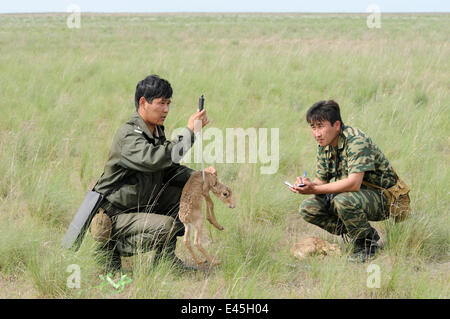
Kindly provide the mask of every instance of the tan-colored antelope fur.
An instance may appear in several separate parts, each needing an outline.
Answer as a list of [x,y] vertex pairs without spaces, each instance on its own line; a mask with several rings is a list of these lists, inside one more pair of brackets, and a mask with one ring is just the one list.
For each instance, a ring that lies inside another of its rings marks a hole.
[[[219,230],[225,229],[217,222],[214,211],[214,205],[209,194],[210,191],[230,208],[235,208],[235,201],[231,189],[227,186],[221,183],[214,174],[208,172],[204,172],[204,176],[205,180],[203,180],[202,171],[196,171],[191,176],[183,188],[180,201],[179,216],[180,221],[184,224],[185,228],[184,242],[187,248],[192,255],[197,264],[203,263],[207,260],[211,266],[220,264],[219,259],[213,259],[207,251],[203,247],[201,242],[204,219],[202,211],[202,205],[204,199],[206,202],[206,219]],[[206,260],[199,258],[195,253],[191,245],[190,239],[191,229],[194,233],[194,245],[206,258]]]

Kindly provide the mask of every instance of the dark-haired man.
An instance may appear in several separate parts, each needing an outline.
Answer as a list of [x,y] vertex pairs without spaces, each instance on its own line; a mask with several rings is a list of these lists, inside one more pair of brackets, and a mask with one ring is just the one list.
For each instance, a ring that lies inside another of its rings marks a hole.
[[[166,139],[163,124],[169,112],[173,90],[169,82],[155,75],[150,75],[137,84],[135,95],[136,111],[128,122],[119,128],[115,135],[103,174],[94,189],[106,197],[100,206],[112,220],[112,232],[110,240],[100,246],[99,256],[106,255],[107,271],[121,270],[121,256],[130,256],[139,251],[144,252],[156,249],[155,260],[157,261],[164,255],[172,259],[177,266],[186,267],[175,255],[177,236],[184,235],[184,227],[177,217],[182,188],[194,170],[179,164],[173,155],[179,156],[179,150],[186,151],[194,141],[194,123],[199,120],[203,128],[208,122],[206,110],[198,111],[191,116],[184,131],[173,141]],[[204,170],[216,174],[214,167],[209,167]]]
[[[297,177],[296,183],[291,191],[302,194],[312,194],[316,196],[304,200],[300,206],[300,213],[305,221],[318,226],[332,234],[350,237],[354,244],[354,254],[352,255],[355,259],[364,261],[373,256],[379,247],[377,242],[380,238],[376,230],[370,225],[369,221],[379,221],[385,219],[389,216],[385,197],[380,190],[366,186],[363,181],[385,188],[393,186],[397,180],[397,176],[383,153],[367,135],[358,129],[344,124],[341,118],[339,106],[334,100],[316,102],[307,112],[306,120],[310,124],[313,136],[318,143],[316,177],[312,182],[307,178]],[[301,188],[298,184],[305,184]]]

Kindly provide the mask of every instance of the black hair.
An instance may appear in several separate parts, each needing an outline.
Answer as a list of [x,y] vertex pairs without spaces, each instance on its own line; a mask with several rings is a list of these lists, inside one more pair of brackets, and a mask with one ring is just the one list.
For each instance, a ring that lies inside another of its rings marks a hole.
[[338,103],[333,100],[323,100],[318,102],[311,106],[307,112],[306,117],[307,122],[311,124],[314,122],[318,122],[326,120],[333,126],[335,122],[339,120],[342,128],[343,124],[340,113],[340,109]]
[[172,97],[173,92],[172,88],[170,84],[167,80],[161,78],[157,75],[149,75],[143,80],[139,81],[136,87],[135,97],[135,101],[136,111],[139,107],[139,101],[141,97],[144,97],[148,103],[152,103],[153,99],[163,97],[164,99],[168,99]]

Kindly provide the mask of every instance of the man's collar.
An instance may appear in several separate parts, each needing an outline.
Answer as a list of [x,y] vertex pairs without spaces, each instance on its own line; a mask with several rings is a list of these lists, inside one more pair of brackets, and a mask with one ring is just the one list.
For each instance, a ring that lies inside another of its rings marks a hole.
[[338,149],[341,150],[344,148],[345,144],[346,136],[344,134],[345,126],[342,126],[340,132],[338,139]]
[[163,135],[164,130],[164,126],[160,126],[156,125],[154,130],[158,130],[158,133],[159,137],[153,135],[148,127],[145,122],[137,111],[135,112],[134,112],[131,118],[131,120],[135,125],[138,130],[140,130],[146,134],[150,139],[157,139],[162,137]]

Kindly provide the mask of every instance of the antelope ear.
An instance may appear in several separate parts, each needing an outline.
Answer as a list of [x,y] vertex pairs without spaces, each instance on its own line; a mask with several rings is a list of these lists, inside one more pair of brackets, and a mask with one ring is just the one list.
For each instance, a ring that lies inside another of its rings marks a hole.
[[208,173],[208,175],[209,183],[211,187],[215,187],[217,185],[217,181],[218,181],[216,176],[214,174],[210,173]]
[[210,189],[215,187],[217,183],[217,180],[214,175],[208,172],[205,172],[205,179],[203,185],[203,189],[205,192],[210,190]]

